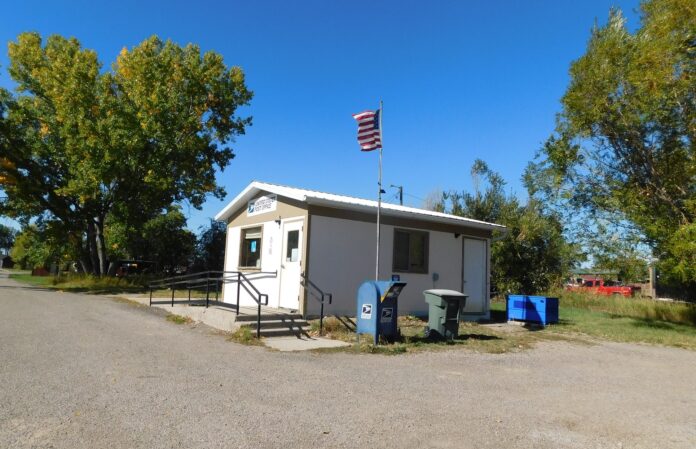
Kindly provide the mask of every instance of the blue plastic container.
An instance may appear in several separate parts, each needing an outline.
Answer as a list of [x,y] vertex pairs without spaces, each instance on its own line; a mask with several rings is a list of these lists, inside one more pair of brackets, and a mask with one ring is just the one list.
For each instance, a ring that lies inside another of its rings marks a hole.
[[507,295],[507,319],[528,322],[537,323],[545,326],[550,323],[557,323],[559,318],[558,308],[559,304],[558,298],[541,296]]

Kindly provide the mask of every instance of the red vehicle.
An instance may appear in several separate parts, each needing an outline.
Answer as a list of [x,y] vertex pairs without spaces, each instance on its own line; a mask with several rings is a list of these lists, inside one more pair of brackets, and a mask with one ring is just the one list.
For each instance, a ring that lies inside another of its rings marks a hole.
[[585,292],[608,296],[615,295],[620,295],[626,297],[631,297],[634,293],[633,287],[622,285],[614,281],[606,281],[602,279],[584,279],[581,284],[571,284],[566,287],[567,290]]

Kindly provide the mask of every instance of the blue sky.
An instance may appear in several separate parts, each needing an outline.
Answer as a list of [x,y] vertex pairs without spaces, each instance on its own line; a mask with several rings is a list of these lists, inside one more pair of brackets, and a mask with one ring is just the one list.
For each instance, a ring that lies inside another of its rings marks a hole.
[[479,157],[504,176],[511,191],[525,198],[520,178],[524,168],[553,129],[559,101],[567,85],[569,63],[583,54],[592,24],[605,22],[611,6],[622,8],[632,28],[637,27],[637,1],[394,1],[145,1],[2,1],[0,21],[0,87],[13,87],[7,73],[6,43],[24,31],[75,36],[86,47],[96,50],[107,68],[124,46],[131,47],[153,34],[184,44],[191,42],[223,54],[226,64],[241,66],[255,95],[250,106],[239,112],[254,117],[254,125],[233,145],[237,156],[217,180],[229,192],[226,200],[209,199],[201,212],[185,206],[192,230],[202,226],[253,179],[369,198],[376,197],[377,153],[360,153],[352,113],[377,107],[380,99],[384,100],[384,179],[388,200],[396,202],[390,184],[404,185],[405,203],[418,207],[431,190],[471,189],[469,167]]

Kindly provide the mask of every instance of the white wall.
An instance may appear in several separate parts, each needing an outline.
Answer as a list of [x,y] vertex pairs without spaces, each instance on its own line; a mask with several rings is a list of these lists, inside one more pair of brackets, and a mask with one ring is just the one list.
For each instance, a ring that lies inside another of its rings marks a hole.
[[[274,221],[268,221],[260,224],[262,226],[261,259],[261,272],[272,272],[280,269],[281,239],[281,227]],[[279,276],[245,271],[246,276],[261,293],[268,294],[270,307],[277,307],[279,300]],[[235,227],[229,227],[227,231],[227,241],[225,259],[225,271],[238,271],[241,229],[258,227],[259,224]],[[236,304],[237,298],[237,282],[227,282],[223,294],[223,301],[229,303]],[[240,300],[240,306],[257,306],[255,302],[242,286]]]
[[[356,315],[356,295],[358,287],[363,281],[374,279],[376,226],[372,223],[310,215],[309,278],[326,292],[333,293],[333,304],[325,308],[325,314]],[[453,233],[429,231],[429,274],[399,273],[402,281],[408,283],[399,299],[399,315],[411,314],[422,315],[427,314],[427,305],[423,298],[423,290],[435,288],[450,289],[460,291],[462,287],[462,236],[455,238]],[[391,279],[394,226],[383,225],[381,229],[380,272],[380,279]],[[309,315],[318,315],[320,304],[309,296],[307,306]],[[439,281],[433,282],[432,276],[434,272],[439,274]]]

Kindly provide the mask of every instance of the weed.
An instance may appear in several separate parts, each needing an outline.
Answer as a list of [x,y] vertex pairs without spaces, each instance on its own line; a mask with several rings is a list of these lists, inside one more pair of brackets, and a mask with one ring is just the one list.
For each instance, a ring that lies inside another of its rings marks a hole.
[[261,346],[264,344],[258,339],[257,339],[255,334],[250,327],[246,326],[241,326],[238,330],[234,332],[229,334],[228,341],[233,341],[240,344]]
[[193,322],[193,320],[189,317],[185,317],[180,315],[172,314],[168,314],[166,318],[167,320],[176,324],[189,324]]

